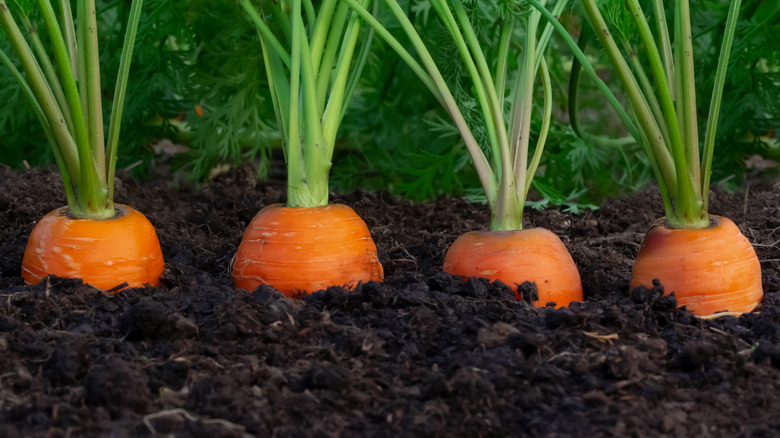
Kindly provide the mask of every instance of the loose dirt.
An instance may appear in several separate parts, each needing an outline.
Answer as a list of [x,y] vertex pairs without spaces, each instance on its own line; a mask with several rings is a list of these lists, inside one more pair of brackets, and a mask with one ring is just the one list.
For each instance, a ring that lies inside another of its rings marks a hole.
[[526,212],[526,226],[545,226],[563,238],[581,271],[586,300],[563,309],[536,309],[516,299],[509,287],[480,280],[461,281],[439,271],[446,249],[462,232],[485,228],[489,221],[487,207],[448,197],[417,205],[380,192],[334,195],[332,201],[350,205],[367,221],[385,268],[386,282],[362,284],[352,293],[336,286],[298,300],[285,298],[269,286],[250,292],[233,289],[228,267],[246,225],[261,207],[284,200],[280,186],[258,182],[251,167],[235,169],[199,189],[160,175],[142,183],[122,174],[116,199],[144,212],[157,229],[167,263],[162,286],[108,295],[76,280],[53,278],[34,286],[24,286],[19,272],[26,239],[38,218],[64,203],[58,175],[51,169],[13,170],[0,166],[0,436],[76,437],[81,436],[273,437],[518,436],[780,436],[780,252],[780,186],[759,188],[737,194],[715,191],[711,212],[731,217],[754,244],[764,270],[765,301],[755,313],[704,320],[692,316],[657,288],[628,291],[629,272],[645,231],[662,212],[660,198],[653,189],[607,203],[601,210],[574,216],[551,210]]

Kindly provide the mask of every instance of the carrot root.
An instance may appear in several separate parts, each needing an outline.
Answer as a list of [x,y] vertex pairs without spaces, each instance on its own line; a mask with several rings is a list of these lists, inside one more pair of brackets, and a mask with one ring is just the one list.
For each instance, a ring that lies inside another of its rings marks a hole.
[[572,258],[565,246],[557,236],[548,230],[541,228],[534,228],[515,231],[473,231],[460,236],[446,254],[443,270],[448,273],[465,277],[478,277],[501,281],[516,290],[517,298],[521,298],[515,287],[527,281],[534,282],[538,288],[539,299],[533,303],[537,307],[545,306],[548,302],[555,302],[557,307],[568,306],[572,301],[583,301],[582,287],[579,274]]
[[105,220],[74,219],[69,216],[67,207],[61,207],[44,216],[33,229],[26,247],[22,265],[22,276],[27,284],[36,284],[48,275],[81,279],[86,283],[104,290],[120,291],[117,286],[127,283],[127,287],[158,286],[164,267],[162,253],[154,228],[145,216],[131,207],[120,204],[114,204],[118,214],[113,218]]
[[674,292],[680,306],[685,305],[695,315],[709,315],[721,311],[738,312],[749,312],[757,306],[763,297],[763,293],[760,264],[753,247],[732,221],[727,218],[711,215],[712,227],[697,230],[671,229],[661,222],[653,227],[647,234],[633,268],[631,288],[641,285],[652,287],[652,279],[660,279],[666,294]]
[[235,287],[252,291],[264,283],[273,286],[287,296],[293,296],[300,292],[309,293],[332,286],[342,286],[352,289],[360,282],[379,281],[383,280],[383,269],[376,255],[376,248],[366,224],[349,206],[336,204],[307,208],[292,208],[276,204],[263,208],[248,226],[233,262],[233,278]]

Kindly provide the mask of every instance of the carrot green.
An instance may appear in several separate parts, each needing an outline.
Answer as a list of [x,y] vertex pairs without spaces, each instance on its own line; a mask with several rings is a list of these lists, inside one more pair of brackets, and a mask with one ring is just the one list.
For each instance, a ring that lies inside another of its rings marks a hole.
[[[50,0],[12,0],[10,7],[6,0],[0,0],[0,24],[21,63],[24,74],[16,69],[7,54],[0,50],[0,62],[9,68],[32,105],[50,144],[63,179],[70,215],[77,218],[103,219],[115,216],[113,204],[114,179],[120,128],[130,64],[143,1],[133,0],[122,52],[107,137],[104,132],[95,0],[77,0],[75,18],[69,1],[60,1],[54,6]],[[41,28],[47,32],[48,47],[45,47],[39,34]]]
[[[668,24],[663,1],[653,0],[652,23],[648,19],[638,0],[609,0],[609,25],[596,0],[583,0],[582,4],[587,17],[623,86],[632,116],[629,120],[611,92],[596,75],[594,68],[568,33],[539,0],[528,0],[554,27],[572,49],[585,72],[598,84],[637,141],[642,145],[651,161],[663,197],[668,225],[675,228],[705,228],[710,226],[708,214],[708,200],[712,160],[722,96],[731,48],[734,37],[741,0],[731,0],[718,61],[703,144],[699,140],[693,62],[693,52],[689,1],[683,0],[674,2],[672,26]],[[637,54],[644,55],[645,65],[638,61]],[[634,44],[632,36],[638,34],[638,41]]]
[[[317,10],[311,0],[298,0],[274,2],[258,11],[249,0],[241,0],[241,5],[258,29],[275,113],[284,148],[288,174],[288,207],[314,207],[328,204],[329,176],[337,133],[350,99],[354,91],[369,52],[373,31],[359,45],[361,22],[342,0],[324,0]],[[360,7],[367,7],[371,0],[363,0]]]

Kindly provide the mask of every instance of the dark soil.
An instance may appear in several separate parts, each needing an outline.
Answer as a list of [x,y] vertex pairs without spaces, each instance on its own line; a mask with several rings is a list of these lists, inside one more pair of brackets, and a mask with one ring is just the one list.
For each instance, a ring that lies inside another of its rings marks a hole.
[[157,229],[167,263],[162,286],[108,295],[76,280],[52,278],[35,286],[25,286],[19,274],[24,245],[36,220],[63,203],[58,175],[50,169],[21,171],[0,167],[0,436],[245,436],[305,437],[420,436],[780,436],[780,284],[779,267],[780,186],[752,190],[747,194],[715,193],[711,211],[732,218],[755,245],[764,270],[765,300],[756,313],[704,321],[677,307],[674,297],[662,297],[660,288],[627,290],[631,266],[645,231],[662,212],[660,199],[653,190],[607,203],[601,210],[572,217],[555,210],[527,212],[527,226],[545,226],[562,237],[580,268],[587,301],[561,309],[535,309],[515,298],[509,287],[480,280],[464,281],[439,272],[446,248],[463,232],[484,228],[489,218],[485,207],[447,198],[418,205],[379,192],[333,196],[333,201],[350,205],[365,219],[374,236],[387,277],[385,282],[363,284],[351,293],[337,286],[296,301],[284,297],[268,286],[249,293],[232,288],[228,267],[246,225],[262,206],[284,200],[280,187],[256,182],[252,168],[234,170],[198,190],[160,176],[144,183],[122,176],[116,199],[144,212]]

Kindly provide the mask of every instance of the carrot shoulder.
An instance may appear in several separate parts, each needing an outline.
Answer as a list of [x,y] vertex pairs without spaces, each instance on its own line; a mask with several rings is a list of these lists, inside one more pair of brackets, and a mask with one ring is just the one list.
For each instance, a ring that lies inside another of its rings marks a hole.
[[719,311],[748,312],[755,308],[763,297],[760,263],[751,244],[732,221],[724,217],[709,215],[713,225],[704,229],[671,229],[663,223],[656,224],[647,234],[634,266],[632,275],[631,288],[641,285],[651,287],[653,279],[660,279],[666,294],[674,292],[680,306],[684,305],[695,314],[708,315]]
[[263,284],[269,284],[289,296],[299,292],[309,293],[335,285],[353,288],[358,282],[379,281],[383,280],[383,269],[377,258],[375,245],[363,220],[349,206],[333,204],[317,207],[284,207],[281,203],[264,207],[254,218],[245,232],[233,263],[233,278],[236,287],[251,291]]
[[477,231],[469,232],[459,237],[449,250],[445,259],[443,270],[448,273],[465,277],[476,277],[500,280],[514,289],[526,281],[533,282],[537,285],[539,299],[533,303],[537,308],[553,301],[558,307],[567,306],[573,301],[583,301],[583,296],[580,277],[571,255],[558,237],[548,230],[541,228],[533,228],[515,231]]
[[155,286],[159,284],[164,267],[160,245],[153,227],[143,214],[126,205],[114,204],[118,213],[114,218],[102,220],[76,219],[69,217],[67,207],[61,207],[49,213],[40,220],[31,233],[25,252],[22,265],[22,276],[27,284],[35,284],[48,275],[81,279],[85,282],[103,290],[108,290],[125,283],[130,287]]

